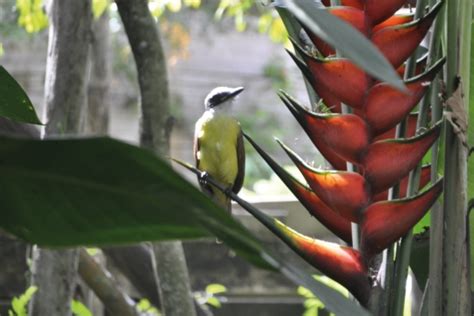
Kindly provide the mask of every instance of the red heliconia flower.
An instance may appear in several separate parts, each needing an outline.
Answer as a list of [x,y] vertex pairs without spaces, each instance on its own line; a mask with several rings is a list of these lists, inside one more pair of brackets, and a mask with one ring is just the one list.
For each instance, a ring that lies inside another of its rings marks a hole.
[[[318,96],[332,113],[315,113],[284,92],[279,93],[281,100],[305,131],[312,142],[335,170],[327,170],[311,166],[285,145],[280,144],[306,180],[306,184],[298,181],[282,168],[252,140],[247,137],[257,151],[310,213],[344,241],[351,243],[351,221],[361,225],[361,251],[304,236],[276,221],[272,224],[279,237],[316,268],[348,288],[363,305],[367,304],[371,286],[367,266],[371,259],[404,235],[424,216],[442,192],[442,180],[437,181],[425,191],[413,197],[388,200],[388,189],[398,184],[401,198],[407,195],[408,187],[408,176],[417,166],[439,136],[441,129],[441,121],[428,128],[417,130],[417,113],[412,113],[445,62],[443,58],[426,69],[426,56],[418,60],[414,77],[404,81],[408,91],[402,92],[385,83],[377,81],[347,59],[336,57],[333,49],[302,25],[319,53],[317,57],[307,52],[293,41],[296,54],[288,52]],[[392,16],[404,4],[406,0],[342,0],[342,6],[328,7],[327,11],[352,25],[374,43],[401,75],[405,72],[405,61],[413,53],[427,33],[443,3],[436,4],[423,18],[414,20],[412,15]],[[431,180],[431,166],[421,167],[419,187],[424,188]],[[406,138],[395,139],[395,127],[405,119],[406,123]],[[343,103],[351,108],[352,112],[345,114],[340,113]],[[356,171],[346,171],[347,162],[354,164]],[[327,7],[331,1],[322,0]]]

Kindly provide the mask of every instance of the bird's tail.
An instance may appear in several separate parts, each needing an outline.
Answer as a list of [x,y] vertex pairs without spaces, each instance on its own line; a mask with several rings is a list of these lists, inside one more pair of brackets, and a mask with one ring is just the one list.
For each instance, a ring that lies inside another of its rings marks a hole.
[[225,209],[230,213],[231,213],[231,199],[224,193],[218,190],[213,190],[213,194],[212,198],[215,203],[219,205]]

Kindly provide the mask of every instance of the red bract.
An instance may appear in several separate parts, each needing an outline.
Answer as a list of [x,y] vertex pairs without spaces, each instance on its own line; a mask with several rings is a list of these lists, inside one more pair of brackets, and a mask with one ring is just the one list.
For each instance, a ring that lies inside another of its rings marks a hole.
[[[442,180],[440,180],[428,190],[414,197],[410,198],[375,203],[369,206],[365,212],[361,227],[362,233],[361,248],[366,257],[369,258],[375,254],[379,253],[401,237],[412,227],[418,222],[431,207],[442,192]],[[387,228],[390,224],[390,229]]]
[[339,215],[330,208],[308,187],[306,185],[302,184],[292,176],[283,168],[279,165],[262,149],[247,135],[244,135],[247,139],[267,163],[309,212],[312,215],[317,219],[337,236],[351,245],[351,225],[350,221]]
[[367,267],[362,257],[359,252],[349,247],[341,246],[337,244],[315,239],[301,234],[291,229],[279,221],[275,220],[276,227],[290,245],[299,254],[311,264],[326,275],[347,287],[360,302],[365,305],[368,301],[370,290],[370,285],[367,273]]
[[[417,113],[411,113],[422,98],[444,63],[444,59],[439,60],[425,71],[426,57],[417,61],[415,76],[405,81],[408,92],[402,92],[385,83],[373,79],[349,60],[334,56],[334,49],[322,41],[303,26],[319,53],[317,58],[293,42],[297,54],[289,53],[316,93],[332,113],[315,113],[284,92],[279,93],[280,98],[308,135],[314,145],[336,170],[328,170],[312,167],[291,150],[280,142],[283,148],[306,180],[307,185],[300,183],[291,176],[257,145],[249,139],[258,152],[311,214],[343,240],[351,242],[350,221],[361,225],[361,252],[348,248],[315,240],[299,234],[280,223],[278,227],[293,248],[315,267],[347,287],[363,304],[367,303],[370,290],[366,265],[372,258],[408,232],[430,208],[442,192],[441,180],[432,185],[428,190],[414,197],[387,201],[389,188],[399,184],[400,196],[406,196],[408,189],[408,175],[415,168],[439,136],[441,129],[440,122],[428,128],[417,130]],[[392,16],[405,1],[401,0],[360,0],[356,1],[342,1],[343,7],[327,8],[330,13],[351,24],[374,43],[401,74],[405,71],[404,61],[414,52],[429,29],[441,7],[442,3],[437,4],[423,17],[414,21],[412,16]],[[419,185],[421,189],[430,182],[431,166],[421,168]],[[406,138],[395,139],[395,126],[406,119]],[[342,102],[350,107],[351,113],[341,114]],[[347,161],[355,165],[355,172],[346,171]],[[323,1],[326,6],[330,1]]]

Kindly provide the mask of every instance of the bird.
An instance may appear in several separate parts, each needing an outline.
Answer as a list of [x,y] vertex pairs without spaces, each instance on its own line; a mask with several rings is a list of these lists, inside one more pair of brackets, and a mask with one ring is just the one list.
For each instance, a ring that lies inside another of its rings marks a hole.
[[[216,87],[207,95],[204,101],[205,110],[203,114],[197,121],[195,125],[194,144],[194,156],[196,164],[196,168],[220,183],[236,194],[239,192],[243,185],[245,170],[245,153],[243,141],[243,133],[239,122],[233,115],[232,110],[233,104],[236,98],[244,89],[243,87],[232,88],[228,87]],[[205,177],[198,176],[199,183],[202,191],[207,195],[216,203],[231,213],[231,202],[229,197],[223,192],[205,182]]]

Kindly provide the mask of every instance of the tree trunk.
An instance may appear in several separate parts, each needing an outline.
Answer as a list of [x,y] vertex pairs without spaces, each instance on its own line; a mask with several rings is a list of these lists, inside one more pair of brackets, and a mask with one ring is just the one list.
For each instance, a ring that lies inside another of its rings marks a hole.
[[109,23],[109,14],[107,9],[98,19],[93,22],[92,27],[91,52],[91,58],[90,77],[88,87],[88,99],[86,121],[86,132],[96,135],[107,135],[109,126],[109,109],[110,103],[108,102],[110,74],[111,70],[111,49]]
[[[91,0],[80,1],[72,0],[53,0],[50,4],[50,23],[48,53],[46,68],[45,91],[45,107],[47,111],[46,137],[68,134],[77,134],[81,129],[82,120],[85,101],[85,80],[91,19]],[[32,283],[38,287],[38,292],[34,295],[30,305],[30,314],[41,316],[47,315],[56,316],[71,315],[70,305],[75,287],[75,280],[77,276],[78,254],[77,249],[53,250],[36,248],[33,255],[32,278]]]
[[[159,155],[166,156],[169,152],[169,137],[172,120],[169,113],[169,101],[168,82],[166,66],[166,61],[160,39],[160,35],[155,22],[148,9],[148,2],[144,0],[129,1],[125,0],[116,0],[117,7],[125,28],[134,56],[136,64],[141,97],[141,119],[140,142],[142,146],[151,150]],[[193,303],[186,263],[181,241],[160,243],[154,245],[155,255],[157,260],[156,265],[160,294],[162,301],[161,310],[167,316],[192,316],[196,315]]]

